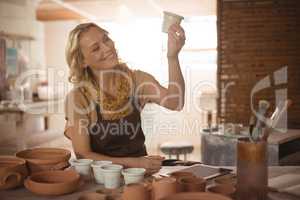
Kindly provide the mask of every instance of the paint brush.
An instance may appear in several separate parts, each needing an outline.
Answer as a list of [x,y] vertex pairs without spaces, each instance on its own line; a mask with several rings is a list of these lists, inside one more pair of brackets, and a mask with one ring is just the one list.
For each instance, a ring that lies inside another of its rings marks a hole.
[[249,137],[252,142],[253,140],[252,135],[255,123],[255,116],[253,115],[251,115],[249,122],[249,133],[250,137]]
[[256,125],[253,131],[253,132],[252,136],[253,140],[257,141],[262,134],[262,126],[264,125],[263,121],[264,122],[265,115],[267,111],[267,110],[270,106],[270,103],[268,101],[264,100],[260,100],[259,103],[257,117]]

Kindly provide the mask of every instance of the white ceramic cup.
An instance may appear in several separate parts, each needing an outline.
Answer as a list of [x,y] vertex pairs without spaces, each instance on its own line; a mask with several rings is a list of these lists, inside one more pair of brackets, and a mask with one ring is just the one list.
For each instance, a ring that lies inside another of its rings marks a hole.
[[144,177],[144,175],[146,171],[144,168],[127,168],[122,171],[122,175],[124,176],[125,184],[127,185],[133,183],[138,183],[142,181],[143,181]]
[[95,181],[98,184],[104,184],[104,179],[103,172],[101,168],[101,167],[105,165],[112,164],[112,161],[94,161],[91,165]]
[[163,15],[162,32],[168,33],[169,27],[173,24],[180,24],[181,22],[181,21],[185,18],[181,16],[174,13],[169,12],[165,11],[164,10]]
[[123,168],[123,166],[122,165],[110,164],[109,165],[105,165],[101,167],[103,173],[104,179],[104,187],[108,189],[115,189],[120,187],[121,185],[121,172]]
[[90,179],[91,173],[91,163],[94,161],[91,159],[74,159],[70,161],[71,164],[78,173],[85,179]]

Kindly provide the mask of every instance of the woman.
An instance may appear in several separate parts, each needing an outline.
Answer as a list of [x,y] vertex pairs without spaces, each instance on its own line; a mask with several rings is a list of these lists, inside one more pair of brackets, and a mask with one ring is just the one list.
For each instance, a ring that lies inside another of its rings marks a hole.
[[109,37],[108,32],[93,23],[86,23],[78,25],[69,35],[66,51],[66,57],[70,70],[69,80],[76,87],[67,95],[65,107],[66,117],[66,125],[65,134],[71,139],[75,154],[79,158],[89,158],[95,160],[110,160],[114,163],[120,164],[126,167],[143,167],[150,173],[158,171],[161,166],[162,157],[158,156],[148,156],[144,145],[145,139],[141,126],[140,111],[147,102],[153,102],[172,110],[181,110],[184,104],[184,81],[180,67],[178,55],[185,42],[185,34],[183,29],[179,25],[175,24],[170,27],[168,35],[168,49],[167,56],[169,67],[169,84],[168,88],[162,87],[154,77],[147,73],[139,70],[131,70],[123,63],[119,59],[113,42]]

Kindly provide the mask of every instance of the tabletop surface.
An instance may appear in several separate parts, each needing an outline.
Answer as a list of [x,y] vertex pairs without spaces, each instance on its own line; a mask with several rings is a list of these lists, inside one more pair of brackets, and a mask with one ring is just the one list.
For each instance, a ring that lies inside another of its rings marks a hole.
[[[76,200],[83,194],[87,192],[97,191],[95,190],[103,189],[103,186],[95,184],[92,180],[84,183],[80,188],[80,189],[75,192],[74,193],[60,196],[52,197],[38,196],[34,194],[22,187],[16,189],[4,191],[0,191],[0,200],[15,200],[19,199],[26,200]],[[272,167],[269,167],[269,178],[277,177],[286,174],[291,173],[300,175],[300,166],[276,166]],[[296,196],[284,193],[273,192],[269,192],[269,200],[299,200],[300,198]],[[174,167],[164,167],[160,170],[159,174],[165,174],[187,168],[186,167],[178,166]]]

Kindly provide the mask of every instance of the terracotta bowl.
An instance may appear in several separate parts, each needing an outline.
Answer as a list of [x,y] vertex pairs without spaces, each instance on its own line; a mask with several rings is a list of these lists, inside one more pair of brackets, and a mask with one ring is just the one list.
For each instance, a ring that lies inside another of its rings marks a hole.
[[216,193],[227,196],[231,197],[235,197],[234,196],[236,189],[233,185],[229,184],[216,184],[218,185],[214,185],[207,188],[207,191],[214,193]]
[[24,183],[25,187],[30,191],[36,194],[41,195],[61,195],[71,193],[75,191],[78,187],[80,183],[80,175],[74,170],[64,170],[66,171],[58,170],[55,170],[51,171],[47,171],[39,172],[35,173],[27,178]]
[[22,185],[25,178],[27,177],[28,173],[26,165],[26,161],[23,159],[18,158],[14,156],[0,156],[0,190],[9,189],[11,189]]
[[177,192],[184,192],[184,188],[182,184],[179,183],[179,180],[184,177],[196,177],[193,173],[189,172],[176,171],[178,172],[174,172],[170,173],[170,176],[176,179],[177,183]]
[[55,148],[37,148],[33,149],[29,149],[15,153],[17,157],[22,158],[26,160],[31,173],[38,172],[38,171],[57,170],[63,169],[69,167],[69,164],[68,160],[69,160],[71,156],[71,152],[67,150],[63,149]]
[[177,180],[182,177],[194,177],[196,176],[192,173],[190,172],[186,172],[178,171],[177,172],[173,172],[169,174],[170,176],[176,178]]
[[178,181],[178,183],[183,192],[204,192],[206,187],[206,180],[204,178],[196,177],[181,177]]
[[214,182],[218,184],[229,184],[235,186],[237,182],[236,175],[232,174],[226,174],[228,175],[221,176],[214,179]]
[[182,192],[184,193],[179,193],[169,196],[165,198],[160,199],[162,200],[232,200],[231,198],[221,195],[212,193],[198,192]]

